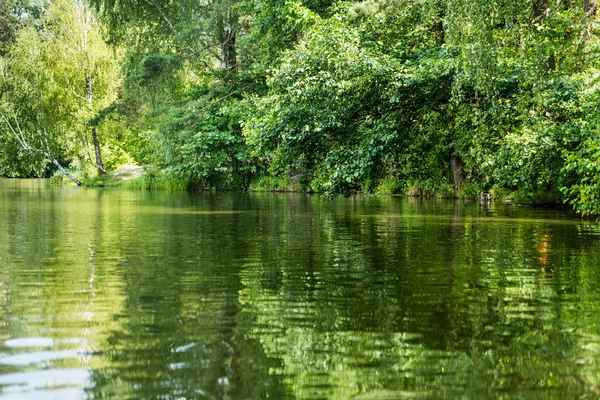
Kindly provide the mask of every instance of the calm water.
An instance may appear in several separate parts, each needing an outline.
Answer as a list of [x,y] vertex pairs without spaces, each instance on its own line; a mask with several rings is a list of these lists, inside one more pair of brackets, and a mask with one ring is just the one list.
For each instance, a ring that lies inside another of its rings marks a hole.
[[323,198],[306,195],[154,192],[50,187],[45,181],[0,181],[0,399],[57,399],[100,398],[133,399],[272,399],[521,398],[596,398],[600,392],[600,227],[563,212],[502,205],[483,206],[451,201],[416,201],[387,197]]

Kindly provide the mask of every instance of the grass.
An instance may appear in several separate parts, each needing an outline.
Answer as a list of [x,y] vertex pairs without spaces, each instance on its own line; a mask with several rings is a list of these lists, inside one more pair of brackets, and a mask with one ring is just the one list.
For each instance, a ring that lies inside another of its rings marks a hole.
[[89,187],[116,187],[120,186],[121,182],[120,180],[110,175],[99,175],[92,178],[83,181],[83,185]]
[[557,205],[562,203],[560,200],[560,193],[557,191],[552,191],[540,189],[528,193],[524,193],[520,191],[511,192],[511,196],[517,203],[526,205],[539,206]]
[[302,186],[298,183],[293,182],[291,178],[286,176],[282,177],[264,176],[265,177],[260,177],[251,182],[249,186],[249,191],[262,192],[299,192],[303,191]]
[[[187,178],[168,170],[148,170],[139,178],[124,181],[111,175],[99,175],[91,178],[81,170],[68,170],[87,187],[119,187],[129,189],[183,191],[202,188]],[[444,198],[459,198],[471,200],[479,199],[484,190],[480,183],[467,181],[458,191],[450,184],[437,185],[433,187],[422,182],[413,182],[409,184],[392,176],[386,176],[379,181],[373,190],[373,184],[365,185],[365,193],[371,192],[380,195],[397,195],[413,197]],[[534,192],[525,194],[517,190],[510,190],[496,186],[489,189],[492,200],[497,202],[502,201],[530,205],[556,205],[561,203],[559,193],[541,189]],[[305,192],[310,191],[310,187],[288,176],[264,176],[255,178],[250,184],[247,190],[255,192]],[[51,183],[58,186],[67,185],[73,185],[73,182],[57,170],[50,179]]]
[[169,171],[160,170],[162,171],[148,171],[138,178],[132,180],[121,182],[120,187],[131,189],[162,190],[173,191],[183,191],[191,189],[192,185],[189,179],[179,176]]
[[[132,189],[161,190],[174,191],[179,191],[188,190],[192,188],[190,181],[169,171],[150,171],[145,173],[137,179],[124,181],[109,174],[103,175],[97,175],[91,178],[79,170],[69,170],[76,178],[82,182],[83,186],[90,187],[118,187]],[[58,186],[69,185],[73,184],[71,180],[65,176],[58,170],[50,179],[51,183]]]
[[375,194],[386,195],[394,195],[403,194],[404,184],[394,177],[390,176],[386,176],[385,178],[381,179],[378,185],[375,190]]

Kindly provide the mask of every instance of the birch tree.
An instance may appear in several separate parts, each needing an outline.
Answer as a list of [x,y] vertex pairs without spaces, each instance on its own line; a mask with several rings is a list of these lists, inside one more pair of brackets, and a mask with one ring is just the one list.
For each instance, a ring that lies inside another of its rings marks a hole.
[[[36,161],[44,160],[57,166],[59,170],[66,171],[62,164],[65,161],[69,162],[74,156],[73,141],[74,137],[69,127],[69,118],[65,118],[73,112],[73,103],[67,98],[61,97],[53,75],[47,66],[44,44],[38,31],[29,26],[21,31],[7,58],[0,64],[0,75],[2,79],[2,86],[0,102],[0,125],[4,139],[17,144],[20,152],[30,153]],[[74,183],[81,185],[79,181],[75,179]]]
[[3,63],[2,70],[3,82],[1,96],[2,121],[4,134],[13,138],[23,151],[33,152],[53,164],[76,184],[81,183],[67,172],[59,160],[69,163],[76,160],[81,166],[87,163],[94,165],[100,174],[105,172],[97,126],[89,126],[88,121],[96,114],[114,101],[120,80],[118,65],[112,52],[101,37],[98,24],[89,6],[82,0],[57,0],[52,3],[41,20],[41,29],[27,28],[20,31],[13,47]]
[[[54,2],[49,9],[47,21],[47,31],[49,35],[47,51],[54,56],[48,58],[50,69],[56,72],[55,76],[61,90],[65,91],[64,95],[72,98],[78,104],[74,123],[79,129],[83,147],[88,161],[97,168],[99,174],[106,173],[101,152],[100,140],[96,126],[86,127],[88,121],[97,113],[112,103],[116,98],[117,89],[120,83],[118,65],[113,53],[101,36],[98,22],[91,8],[85,0],[59,0]],[[90,142],[93,149],[94,157],[89,154]]]

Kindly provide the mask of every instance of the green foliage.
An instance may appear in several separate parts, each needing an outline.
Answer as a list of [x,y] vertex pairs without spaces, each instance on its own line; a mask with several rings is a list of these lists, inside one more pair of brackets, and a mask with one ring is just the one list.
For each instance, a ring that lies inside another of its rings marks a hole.
[[[430,125],[433,115],[440,115],[439,109],[448,101],[450,90],[447,80],[452,70],[444,51],[423,47],[400,59],[391,56],[406,50],[405,43],[396,47],[389,47],[382,41],[364,36],[362,25],[349,24],[345,15],[336,15],[326,20],[315,18],[315,22],[305,33],[303,39],[294,50],[285,52],[280,64],[269,79],[270,94],[256,99],[249,118],[244,125],[249,144],[256,149],[255,154],[269,165],[271,171],[276,174],[284,172],[291,167],[315,175],[311,187],[318,192],[345,193],[361,190],[364,181],[376,181],[390,173],[401,175],[403,180],[416,174],[431,175],[430,169],[412,167],[410,160],[412,153],[420,157],[412,163],[422,167],[421,151],[430,151],[434,156],[426,160],[436,167],[446,159],[443,144],[433,135],[420,132]],[[399,32],[386,32],[388,20],[378,26],[395,39],[411,35],[403,24]],[[412,10],[393,19],[409,24],[414,16]],[[375,24],[369,15],[364,17],[363,23],[372,28]],[[424,47],[433,40],[425,35],[419,45]],[[425,70],[416,62],[415,58],[427,66]],[[424,108],[417,107],[418,103],[425,104]]]
[[27,0],[3,0],[0,4],[0,57],[6,56],[10,48],[16,39],[19,30],[29,24],[40,27],[36,23],[40,18],[45,6],[45,1]]
[[40,158],[37,154],[24,150],[13,136],[0,134],[0,177],[25,177],[27,178],[45,176],[46,174],[47,161]]
[[4,56],[8,50],[9,46],[13,41],[16,35],[18,20],[17,16],[12,13],[10,9],[10,5],[4,2],[0,3],[0,56]]
[[[281,55],[281,52],[293,48],[301,34],[318,20],[318,16],[300,2],[280,0],[252,0],[250,5],[253,16],[253,22],[254,28],[250,35],[251,42],[256,44],[251,50],[256,59],[257,66],[253,67],[259,69],[262,74],[271,69]],[[318,1],[311,1],[317,4]]]
[[571,205],[583,215],[600,215],[600,141],[595,133],[594,136],[582,143],[578,150],[566,153],[567,162],[563,169],[563,172],[577,176],[576,183],[568,187],[563,187],[562,190]]
[[158,76],[172,73],[173,71],[181,66],[181,60],[179,56],[175,54],[168,54],[164,55],[158,54],[151,54],[143,59],[140,64],[140,68],[138,80],[142,85],[152,80]]
[[[55,170],[50,177],[50,181],[52,185],[57,186],[74,186],[74,183],[64,175],[64,174],[57,170]],[[81,181],[87,180],[87,176],[82,170],[78,169],[69,169],[69,172],[75,176],[75,177]]]
[[[1,69],[11,73],[2,86],[3,108],[21,118],[35,145],[43,144],[47,134],[53,154],[83,168],[90,155],[85,129],[97,127],[108,167],[127,163],[150,164],[158,173],[143,178],[142,187],[252,189],[300,188],[329,194],[363,192],[474,197],[493,189],[526,203],[568,202],[582,214],[598,214],[598,139],[596,126],[600,119],[598,88],[600,42],[597,18],[577,2],[470,0],[368,0],[360,2],[249,0],[180,1],[175,8],[168,0],[142,1],[92,0],[105,23],[114,48],[109,50],[96,27],[91,32],[88,50],[62,53],[61,47],[74,48],[68,38],[81,32],[73,15],[92,16],[80,1],[56,0],[36,22],[10,33],[16,38]],[[39,158],[24,154],[10,134],[1,137],[0,172],[6,176],[40,174],[44,164]],[[96,81],[93,105],[82,101],[87,76]],[[119,55],[123,80],[115,67]]]
[[[203,187],[210,188],[246,188],[257,170],[253,158],[246,147],[239,123],[239,100],[222,92],[223,88],[218,85],[208,85],[205,90],[199,89],[178,107],[173,107],[159,127],[156,138],[158,150],[162,157],[162,165],[170,168],[175,173]],[[216,99],[213,98],[222,95]]]
[[335,20],[321,22],[310,29],[297,51],[287,53],[281,65],[270,79],[271,95],[257,100],[256,107],[245,127],[249,143],[256,148],[256,154],[267,161],[274,173],[283,172],[290,167],[305,171],[316,171],[316,184],[319,189],[334,191],[357,187],[359,182],[363,180],[377,153],[364,153],[359,157],[354,157],[349,148],[363,140],[365,136],[361,131],[368,129],[371,122],[368,105],[363,106],[362,101],[370,96],[376,95],[377,83],[370,80],[386,67],[358,56],[360,51],[358,35]]

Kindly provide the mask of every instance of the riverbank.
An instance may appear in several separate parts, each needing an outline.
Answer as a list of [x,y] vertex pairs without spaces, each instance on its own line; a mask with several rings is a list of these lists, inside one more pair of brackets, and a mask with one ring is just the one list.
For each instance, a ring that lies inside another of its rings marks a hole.
[[[235,191],[318,194],[332,196],[325,192],[316,190],[309,179],[303,176],[289,177],[264,176],[255,178],[245,187],[221,186],[209,186],[205,184],[192,181],[170,171],[129,165],[125,165],[108,174],[87,178],[83,177],[81,173],[73,172],[80,177],[85,187],[109,187],[129,189],[166,191]],[[366,182],[361,190],[356,190],[345,195],[363,194],[417,198],[436,199],[460,199],[471,202],[476,201],[483,203],[494,202],[512,203],[522,205],[555,207],[560,208],[569,207],[561,200],[560,192],[539,190],[526,192],[493,186],[486,190],[478,182],[466,181],[457,189],[451,184],[429,186],[420,182],[409,183],[400,181],[392,177],[387,177],[374,184],[370,182]],[[51,182],[55,185],[68,185],[73,184],[60,173],[51,178]]]

